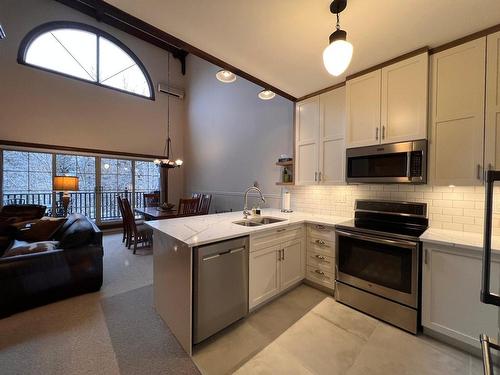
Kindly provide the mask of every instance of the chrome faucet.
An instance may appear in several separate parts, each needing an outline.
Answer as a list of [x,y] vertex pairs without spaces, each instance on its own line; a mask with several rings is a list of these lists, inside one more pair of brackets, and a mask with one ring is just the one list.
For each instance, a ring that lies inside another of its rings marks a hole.
[[250,214],[251,216],[251,212],[249,211],[248,210],[248,193],[253,190],[257,191],[258,192],[263,203],[267,202],[263,196],[262,192],[259,188],[255,186],[251,186],[245,191],[244,198],[244,207],[243,211],[244,219],[247,219]]

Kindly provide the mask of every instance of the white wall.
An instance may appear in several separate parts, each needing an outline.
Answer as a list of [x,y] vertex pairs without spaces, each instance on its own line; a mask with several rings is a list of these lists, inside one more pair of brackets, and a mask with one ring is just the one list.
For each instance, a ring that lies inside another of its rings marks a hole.
[[[97,27],[116,37],[134,52],[144,64],[156,86],[158,82],[167,82],[168,56],[167,52],[84,15],[53,0],[0,0],[0,20],[8,37],[0,42],[0,140],[7,140],[147,154],[162,154],[165,140],[167,115],[167,98],[166,94],[156,93],[156,101],[141,98],[18,64],[17,55],[20,42],[27,33],[40,24],[57,20],[79,21]],[[175,156],[183,157],[184,102],[171,97],[171,135],[174,145]],[[172,201],[176,201],[182,193],[183,173],[182,169],[173,171],[170,175]],[[184,78],[181,74],[179,61],[171,58],[171,84],[184,88]]]
[[271,206],[279,207],[280,188],[274,184],[279,180],[280,169],[274,165],[281,154],[292,155],[293,111],[293,102],[278,96],[266,102],[256,96],[262,88],[239,77],[234,83],[225,84],[218,81],[214,75],[220,68],[195,56],[189,55],[187,63],[187,93],[185,147],[185,187],[186,193],[197,191],[214,193],[213,210],[242,209],[242,192],[256,181],[266,195]]

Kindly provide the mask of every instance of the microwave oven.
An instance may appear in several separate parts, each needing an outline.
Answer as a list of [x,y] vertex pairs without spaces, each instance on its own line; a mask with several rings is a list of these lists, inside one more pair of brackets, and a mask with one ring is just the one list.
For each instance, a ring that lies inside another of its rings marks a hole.
[[427,182],[427,140],[412,141],[346,149],[346,179],[347,183],[402,183],[423,184]]

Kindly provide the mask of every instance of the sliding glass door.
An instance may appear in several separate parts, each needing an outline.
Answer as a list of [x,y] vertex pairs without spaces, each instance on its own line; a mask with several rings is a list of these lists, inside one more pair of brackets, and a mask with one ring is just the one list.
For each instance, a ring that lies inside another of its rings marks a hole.
[[158,192],[159,188],[159,169],[152,161],[82,155],[25,151],[17,150],[1,150],[2,204],[42,204],[47,206],[47,215],[59,216],[63,214],[61,200],[63,192],[52,192],[52,178],[57,175],[69,175],[79,177],[79,190],[75,192],[70,192],[71,198],[68,213],[80,213],[90,218],[98,224],[122,220],[117,204],[117,195],[126,196],[129,200],[133,208],[143,207],[144,194]]

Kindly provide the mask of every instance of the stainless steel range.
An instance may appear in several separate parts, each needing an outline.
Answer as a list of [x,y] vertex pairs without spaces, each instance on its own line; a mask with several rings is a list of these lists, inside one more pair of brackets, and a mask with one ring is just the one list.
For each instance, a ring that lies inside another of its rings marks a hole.
[[413,333],[417,333],[420,327],[420,312],[421,308],[420,287],[422,245],[418,238],[428,227],[427,208],[425,203],[402,202],[371,200],[357,200],[355,206],[355,219],[336,225],[336,283],[335,296],[338,301]]

